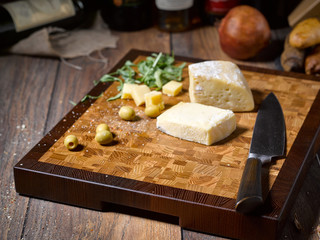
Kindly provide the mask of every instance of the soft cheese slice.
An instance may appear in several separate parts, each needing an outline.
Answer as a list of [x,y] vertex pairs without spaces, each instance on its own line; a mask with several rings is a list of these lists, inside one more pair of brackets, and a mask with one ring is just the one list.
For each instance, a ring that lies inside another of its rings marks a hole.
[[188,103],[180,102],[157,117],[157,128],[167,134],[183,139],[207,145],[210,145],[227,137],[236,129],[236,121],[235,114],[231,110],[227,110],[205,105],[197,103]]
[[251,90],[248,85],[248,84],[241,71],[236,64],[228,61],[206,61],[189,65],[189,80],[190,78],[189,91],[190,101],[193,102],[200,103],[234,111],[251,111],[254,107],[254,102]]

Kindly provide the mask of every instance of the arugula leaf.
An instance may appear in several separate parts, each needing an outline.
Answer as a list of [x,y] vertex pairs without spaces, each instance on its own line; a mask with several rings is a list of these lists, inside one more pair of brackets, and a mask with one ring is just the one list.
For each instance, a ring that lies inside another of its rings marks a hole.
[[[182,63],[179,67],[174,65],[175,60],[173,52],[172,55],[165,54],[161,53],[153,53],[144,60],[136,64],[129,60],[125,62],[125,64],[115,72],[103,75],[99,81],[94,81],[95,85],[100,82],[112,82],[117,81],[121,84],[116,89],[120,92],[115,96],[109,98],[108,101],[112,101],[121,97],[121,92],[123,88],[123,84],[126,83],[144,84],[151,88],[156,88],[157,90],[161,90],[163,85],[172,80],[182,81],[182,75],[183,69],[186,65],[186,63]],[[83,98],[84,99],[90,98],[88,95]],[[135,69],[139,70],[137,75]]]
[[118,91],[121,91],[123,87],[123,82],[120,78],[116,77],[113,77],[113,76],[109,74],[105,74],[100,80],[100,82],[112,82],[117,81],[121,84],[118,86],[117,87]]
[[74,102],[75,101],[70,100],[69,99],[69,103],[73,105],[74,106],[78,105]]
[[88,94],[84,96],[81,100],[81,102],[83,102],[87,100],[88,99],[97,99],[103,95],[103,91],[100,95],[96,96],[88,95]]
[[162,71],[161,69],[157,69],[157,70],[154,74],[155,79],[155,83],[159,89],[161,89],[163,85],[163,81],[162,83],[161,78]]
[[110,98],[106,100],[109,101],[115,100],[121,97],[122,93],[121,92],[119,93],[115,96],[114,97],[110,97]]

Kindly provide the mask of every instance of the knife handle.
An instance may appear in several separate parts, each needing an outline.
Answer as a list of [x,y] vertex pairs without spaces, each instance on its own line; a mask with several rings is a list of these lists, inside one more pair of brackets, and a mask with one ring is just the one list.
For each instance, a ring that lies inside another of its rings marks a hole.
[[243,213],[249,213],[256,209],[259,206],[263,204],[262,192],[261,179],[261,172],[262,164],[260,159],[254,158],[248,158],[245,166],[243,174],[241,180],[237,198],[236,203],[236,211]]

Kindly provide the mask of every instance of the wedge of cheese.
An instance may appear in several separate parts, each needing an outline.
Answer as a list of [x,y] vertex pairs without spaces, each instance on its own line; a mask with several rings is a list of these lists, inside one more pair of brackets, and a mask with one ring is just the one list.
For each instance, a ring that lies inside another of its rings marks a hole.
[[234,111],[251,111],[254,107],[254,102],[251,90],[248,85],[248,84],[241,71],[236,64],[228,61],[207,61],[188,65],[190,83],[189,88],[190,102],[200,103]]
[[235,115],[231,110],[227,110],[205,105],[197,103],[188,103],[180,102],[157,117],[157,128],[163,132],[172,136],[191,141],[207,145],[210,145],[227,137],[236,129],[236,119]]

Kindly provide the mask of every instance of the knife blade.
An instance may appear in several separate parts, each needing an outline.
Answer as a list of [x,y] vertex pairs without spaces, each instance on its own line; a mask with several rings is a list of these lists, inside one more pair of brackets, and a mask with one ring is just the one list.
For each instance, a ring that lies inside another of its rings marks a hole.
[[261,172],[262,164],[269,162],[275,157],[279,157],[284,156],[285,152],[286,136],[286,131],[283,113],[281,106],[276,96],[271,92],[263,101],[260,106],[258,112],[253,132],[249,153],[242,176],[239,188],[236,203],[236,211],[247,214],[253,211],[263,204],[262,188],[261,181]]

